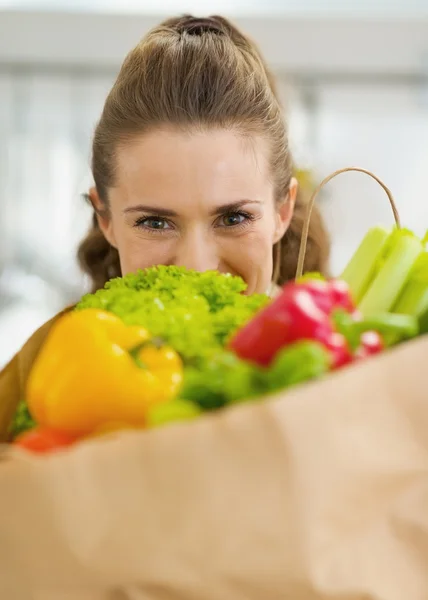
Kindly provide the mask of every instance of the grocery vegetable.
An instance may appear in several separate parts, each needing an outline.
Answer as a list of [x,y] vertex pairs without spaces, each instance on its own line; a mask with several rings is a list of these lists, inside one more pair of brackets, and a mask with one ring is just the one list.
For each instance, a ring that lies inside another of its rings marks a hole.
[[427,310],[420,316],[418,321],[419,323],[419,329],[421,334],[428,334],[428,307]]
[[305,341],[295,343],[281,350],[270,367],[262,368],[255,364],[244,362],[232,354],[226,352],[218,356],[215,360],[208,362],[200,369],[186,369],[181,396],[190,400],[204,410],[213,410],[229,404],[252,400],[271,392],[290,387],[318,377],[327,372],[331,366],[331,355],[322,345],[316,342]]
[[23,399],[19,404],[8,432],[11,439],[15,439],[18,435],[35,427],[36,423],[29,411],[27,403]]
[[337,369],[346,365],[352,362],[353,356],[346,338],[343,334],[333,331],[327,340],[323,344],[325,348],[329,351],[331,359],[331,365],[333,369]]
[[410,273],[423,252],[423,242],[410,231],[403,229],[395,229],[390,233],[380,228],[370,229],[340,278],[347,282],[360,311],[365,315],[370,315],[391,311],[404,289]]
[[30,412],[38,424],[79,435],[86,435],[98,428],[116,422],[127,423],[131,426],[144,426],[148,409],[155,404],[167,401],[176,395],[182,381],[182,366],[180,358],[174,350],[151,339],[146,329],[136,326],[127,326],[117,317],[105,311],[90,309],[66,314],[53,327],[31,371],[27,388],[27,400]]
[[337,330],[345,337],[351,349],[355,350],[368,341],[369,346],[373,344],[373,336],[365,335],[371,333],[376,333],[380,339],[376,346],[392,345],[400,341],[414,337],[418,334],[419,329],[417,320],[414,316],[389,313],[378,314],[370,317],[364,317],[357,312],[350,314],[342,310],[338,310],[334,312],[333,317]]
[[390,310],[393,306],[404,286],[408,277],[409,271],[415,263],[422,250],[422,245],[419,239],[408,232],[400,230],[393,233],[390,250],[384,259],[382,267],[374,279],[359,305],[359,308],[363,314],[375,314],[378,312]]
[[150,428],[158,427],[172,422],[192,420],[201,415],[202,411],[196,404],[187,400],[177,398],[168,402],[153,406],[148,410],[147,417],[147,427]]
[[283,350],[277,355],[273,364],[266,376],[270,390],[278,390],[290,387],[319,377],[328,372],[331,366],[331,358],[329,353],[323,345],[316,342],[304,341],[300,341]]
[[360,245],[354,254],[340,277],[340,279],[348,283],[350,287],[353,298],[356,303],[360,302],[367,290],[376,272],[378,264],[381,260],[391,231],[381,227],[375,227],[370,229],[363,239]]
[[110,281],[104,289],[83,298],[75,311],[59,320],[52,330],[35,364],[28,383],[28,408],[21,403],[12,428],[12,436],[38,424],[31,435],[42,448],[41,431],[61,431],[72,438],[98,435],[127,428],[153,428],[175,421],[195,419],[203,412],[246,401],[320,377],[328,371],[377,354],[389,346],[428,331],[428,254],[422,241],[409,231],[375,228],[370,230],[339,280],[328,280],[318,273],[308,273],[284,286],[278,297],[273,300],[264,295],[244,296],[245,284],[240,278],[213,272],[200,273],[177,267],[156,267]]
[[211,410],[220,408],[233,401],[248,400],[262,394],[267,389],[262,372],[257,366],[243,361],[232,353],[223,351],[195,367],[190,367],[185,370],[183,385],[180,393],[181,397],[196,404],[203,410]]
[[[97,309],[117,316],[126,324],[149,330],[151,335],[160,337],[180,354],[185,364],[197,368],[204,368],[205,363],[223,352],[225,341],[237,328],[250,319],[257,310],[269,301],[268,296],[262,295],[247,296],[243,294],[246,285],[239,277],[213,272],[200,273],[173,266],[160,266],[112,280],[106,284],[105,289],[84,297],[76,308],[76,312]],[[17,412],[11,427],[12,437],[35,424],[24,402]],[[73,395],[80,395],[79,383],[83,387],[93,366],[88,363],[86,372],[80,382],[77,378]],[[48,387],[47,370],[40,372],[39,382],[40,394]],[[80,345],[67,360],[71,365],[80,354]],[[107,394],[108,399],[113,393],[107,381],[101,395]],[[58,369],[64,370],[65,366],[58,357]],[[57,334],[58,344],[64,349],[68,342],[59,343],[60,334]],[[105,430],[110,426],[103,423],[97,431]],[[126,426],[119,420],[115,419],[115,425]],[[75,407],[78,412],[79,399]]]
[[37,453],[46,453],[73,445],[76,441],[76,437],[71,435],[68,433],[45,427],[37,427],[35,428],[20,434],[14,441],[15,445],[26,450]]
[[162,385],[163,394],[167,400],[174,397],[182,384],[182,362],[178,354],[173,349],[158,338],[155,338],[145,341],[128,351],[136,363],[145,373],[149,372],[154,375]]
[[[356,359],[364,358],[382,351],[385,347],[416,336],[419,329],[416,316],[410,315],[368,311],[368,315],[361,310],[363,303],[356,309],[347,283],[339,280],[327,280],[305,276],[295,283],[287,284],[278,298],[262,310],[230,340],[230,348],[240,357],[263,366],[270,365],[279,351],[283,348],[299,340],[311,340],[319,342],[329,351],[333,370],[346,365]],[[421,242],[412,235],[395,232],[394,238],[387,243],[405,252],[405,247],[412,250],[408,255],[414,255],[415,247],[421,246]],[[377,290],[380,282],[384,281],[380,271],[369,287],[366,306],[370,303],[381,306],[386,297]],[[420,282],[427,278],[426,263],[421,257],[421,252],[414,268],[414,281]],[[356,272],[356,263],[349,271]],[[401,272],[401,280],[405,281],[406,277]],[[421,294],[417,299],[421,307]],[[399,278],[399,273],[395,270],[395,275]],[[387,263],[386,268],[391,270]]]
[[382,338],[378,332],[374,331],[367,331],[362,333],[360,338],[360,342],[358,347],[353,356],[357,359],[362,359],[380,353],[384,348],[384,342]]
[[262,295],[247,296],[243,294],[246,285],[241,278],[209,271],[201,273],[174,266],[159,266],[111,280],[104,289],[84,297],[78,305],[76,309],[95,308],[109,311],[118,316],[128,325],[136,325],[146,328],[154,336],[159,336],[177,351],[185,362],[195,364],[223,349],[226,340],[233,332],[250,319],[255,312],[269,301],[268,296]]
[[345,364],[351,359],[344,336],[337,335],[331,316],[334,309],[353,310],[353,304],[345,285],[337,281],[328,282],[317,280],[306,280],[299,283],[291,283],[284,286],[282,293],[270,304],[262,310],[245,326],[237,332],[230,342],[230,348],[241,358],[253,361],[265,367],[270,364],[279,350],[288,345],[301,340],[312,340],[322,343],[331,350],[335,367]]
[[428,308],[428,252],[423,252],[418,258],[411,271],[408,279],[402,292],[393,308],[394,313],[418,316],[424,313]]
[[[300,283],[296,285],[297,288],[308,291],[317,306],[326,314],[331,315],[334,310],[340,309],[350,313],[354,312],[356,307],[350,293],[349,287],[344,281],[336,279],[326,280],[321,280],[317,278],[312,279],[306,278]],[[288,287],[290,288],[290,283]]]

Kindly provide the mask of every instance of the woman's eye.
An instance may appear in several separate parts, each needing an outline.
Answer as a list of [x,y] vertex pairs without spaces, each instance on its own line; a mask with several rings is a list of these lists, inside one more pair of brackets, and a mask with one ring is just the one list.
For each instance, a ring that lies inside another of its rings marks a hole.
[[138,220],[138,226],[153,230],[163,230],[171,228],[169,224],[164,218],[150,217],[152,218],[146,218]]
[[227,227],[231,227],[239,225],[246,221],[247,219],[246,215],[245,215],[241,213],[229,213],[231,214],[224,215],[221,220],[222,221],[222,225]]

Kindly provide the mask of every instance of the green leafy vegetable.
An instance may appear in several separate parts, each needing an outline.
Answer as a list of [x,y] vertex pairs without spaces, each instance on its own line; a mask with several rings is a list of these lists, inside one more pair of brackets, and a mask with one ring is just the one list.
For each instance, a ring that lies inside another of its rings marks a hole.
[[230,402],[246,400],[261,394],[266,389],[260,369],[254,365],[244,362],[233,354],[226,351],[221,351],[211,358],[199,364],[198,368],[186,368],[184,375],[184,381],[180,396],[197,404],[204,410],[211,410],[223,407]]
[[200,415],[202,411],[196,404],[189,401],[177,398],[168,402],[155,405],[150,409],[147,418],[147,426],[150,428],[154,428],[173,422],[193,420]]
[[329,371],[331,364],[331,358],[330,354],[323,345],[312,341],[302,341],[296,343],[281,351],[277,356],[273,364],[266,374],[266,376],[270,390],[278,390],[291,387],[311,380],[319,377]]
[[185,380],[181,392],[181,396],[196,403],[204,410],[211,410],[223,407],[228,404],[251,400],[268,393],[291,387],[318,377],[327,372],[331,365],[331,358],[329,353],[319,342],[303,341],[291,345],[280,352],[272,365],[268,368],[262,368],[252,363],[248,363],[227,352],[218,355],[214,360],[208,361],[198,369],[187,369],[185,373]]
[[114,279],[107,283],[104,289],[84,297],[77,306],[77,310],[91,307],[107,310],[119,316],[127,324],[144,326],[154,335],[163,338],[179,352],[187,363],[197,365],[199,361],[208,358],[223,348],[226,339],[239,327],[249,320],[256,311],[269,301],[268,297],[264,295],[247,296],[242,293],[246,286],[241,278],[215,272],[201,273],[174,266],[158,266],[120,278]]

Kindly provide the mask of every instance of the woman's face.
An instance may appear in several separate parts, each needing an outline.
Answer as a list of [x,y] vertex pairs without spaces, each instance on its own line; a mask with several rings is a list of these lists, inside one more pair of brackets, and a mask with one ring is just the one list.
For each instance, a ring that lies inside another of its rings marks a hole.
[[[269,173],[266,144],[262,138],[245,139],[229,130],[184,133],[180,131],[164,129],[143,135],[117,150],[116,186],[109,190],[110,215],[99,219],[100,225],[108,241],[119,250],[122,274],[155,265],[177,265],[200,271],[215,270],[241,276],[248,285],[247,293],[265,293],[269,287],[272,275],[272,247],[283,235],[291,219],[297,185],[293,179],[288,196],[280,206],[274,204],[274,189]],[[91,195],[94,205],[99,207],[99,201],[93,189]]]

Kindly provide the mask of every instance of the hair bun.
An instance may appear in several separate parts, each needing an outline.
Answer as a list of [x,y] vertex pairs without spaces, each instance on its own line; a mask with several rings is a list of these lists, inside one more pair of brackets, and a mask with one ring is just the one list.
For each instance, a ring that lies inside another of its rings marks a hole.
[[222,23],[217,20],[216,17],[199,18],[188,15],[184,15],[179,21],[176,26],[177,31],[180,33],[186,33],[189,35],[200,36],[206,33],[212,33],[222,35],[226,33],[225,29]]

